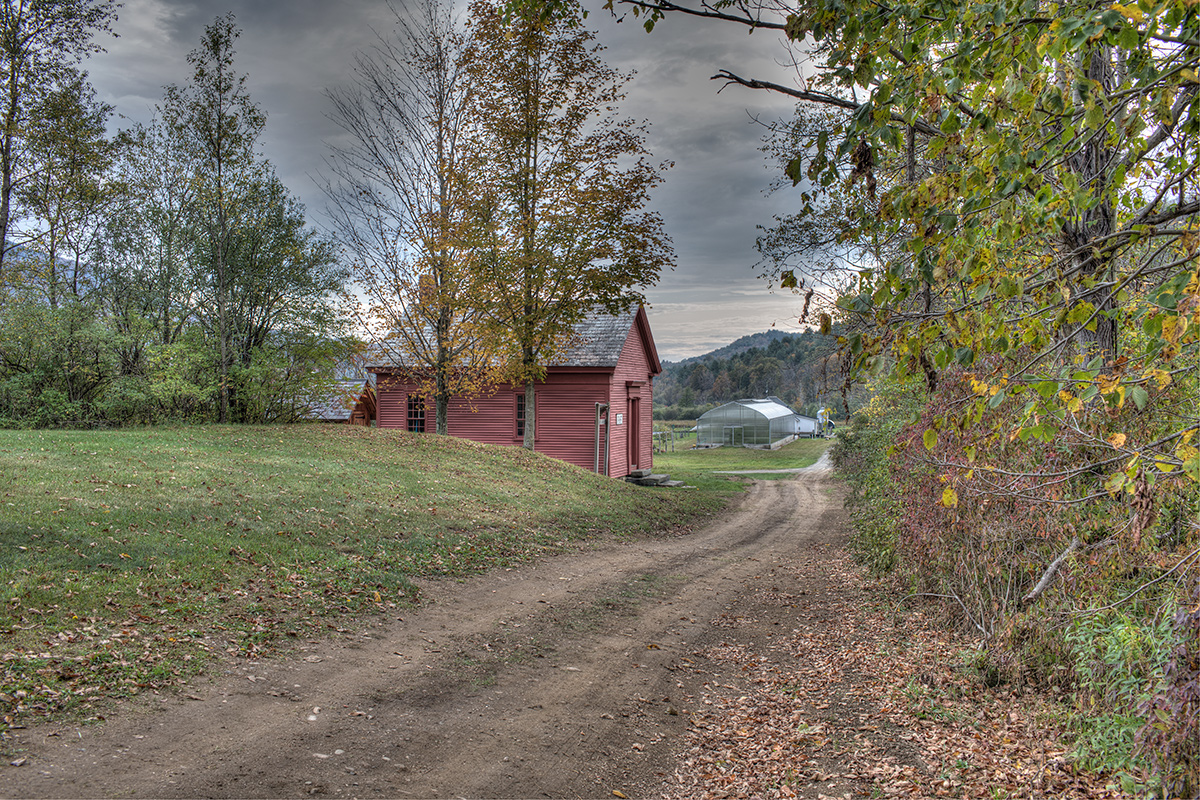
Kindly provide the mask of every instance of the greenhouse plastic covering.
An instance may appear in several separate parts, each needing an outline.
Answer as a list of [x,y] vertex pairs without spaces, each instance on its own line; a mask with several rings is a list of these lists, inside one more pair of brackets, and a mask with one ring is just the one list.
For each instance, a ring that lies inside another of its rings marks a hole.
[[766,399],[733,401],[713,409],[701,416],[697,426],[697,446],[723,445],[732,446],[767,446],[795,434],[795,413],[775,398]]

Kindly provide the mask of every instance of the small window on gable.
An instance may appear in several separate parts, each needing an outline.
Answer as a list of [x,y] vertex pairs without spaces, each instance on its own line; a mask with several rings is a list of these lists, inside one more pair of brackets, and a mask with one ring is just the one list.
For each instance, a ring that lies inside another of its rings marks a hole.
[[407,430],[411,432],[420,433],[425,432],[425,402],[423,397],[419,395],[411,394],[407,396]]
[[525,408],[525,396],[522,392],[521,394],[516,395],[515,438],[524,438],[525,432],[526,409]]

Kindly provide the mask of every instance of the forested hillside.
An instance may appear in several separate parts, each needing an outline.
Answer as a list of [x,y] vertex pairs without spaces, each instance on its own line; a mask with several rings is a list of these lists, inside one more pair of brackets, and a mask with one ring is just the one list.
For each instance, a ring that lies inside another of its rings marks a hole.
[[[711,353],[676,363],[665,363],[663,374],[655,380],[655,401],[658,415],[663,419],[693,418],[711,406],[739,398],[778,396],[801,413],[814,415],[821,406],[843,409],[842,389],[845,383],[834,335],[823,335],[813,329],[802,333],[792,334],[775,331],[747,336]],[[845,399],[851,408],[857,407],[856,396],[852,391]]]

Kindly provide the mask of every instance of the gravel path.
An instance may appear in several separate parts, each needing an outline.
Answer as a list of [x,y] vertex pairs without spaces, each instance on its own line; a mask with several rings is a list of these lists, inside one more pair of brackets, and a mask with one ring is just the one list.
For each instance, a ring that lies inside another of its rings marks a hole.
[[1109,781],[1074,771],[1055,732],[1046,726],[1056,700],[1008,687],[987,688],[961,663],[961,646],[933,616],[896,613],[896,604],[868,585],[847,555],[842,492],[823,460],[790,479],[758,482],[730,509],[701,530],[678,537],[602,545],[468,580],[425,583],[423,607],[338,639],[305,642],[286,660],[230,663],[224,673],[170,695],[118,705],[100,725],[42,725],[17,732],[15,766],[0,767],[0,797],[501,797],[836,798],[961,796],[1114,797]]
[[714,474],[744,475],[767,474],[794,474],[827,471],[832,470],[832,462],[827,449],[820,457],[817,462],[808,467],[798,468],[779,469],[745,470],[730,471],[722,470],[713,470]]
[[[755,483],[738,504],[700,531],[672,538],[609,544],[466,580],[426,583],[424,607],[337,640],[307,642],[285,661],[232,663],[222,675],[150,702],[120,704],[102,725],[42,725],[16,733],[23,765],[0,770],[0,795],[30,797],[274,797],[303,795],[421,797],[556,797],[658,794],[672,770],[704,682],[688,671],[698,653],[722,637],[739,600],[776,576],[778,566],[802,553],[840,542],[844,520],[837,491],[823,463],[794,480]],[[789,630],[793,610],[784,608],[774,621],[760,621],[768,634]]]

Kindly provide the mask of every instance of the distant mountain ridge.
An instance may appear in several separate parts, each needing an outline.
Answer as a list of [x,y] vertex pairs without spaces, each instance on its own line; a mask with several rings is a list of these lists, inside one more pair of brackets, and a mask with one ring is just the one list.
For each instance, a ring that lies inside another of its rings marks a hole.
[[835,337],[811,329],[800,333],[770,331],[744,336],[725,346],[706,354],[675,363],[664,362],[664,372],[654,380],[654,402],[662,419],[694,419],[713,405],[741,398],[760,398],[775,395],[801,413],[813,416],[820,408],[833,404],[840,396],[839,389],[842,384]]
[[801,333],[796,333],[777,330],[770,330],[742,336],[731,343],[711,352],[673,362],[662,362],[680,365],[690,364],[708,359],[726,359],[755,348],[766,349],[772,342],[804,335]]

